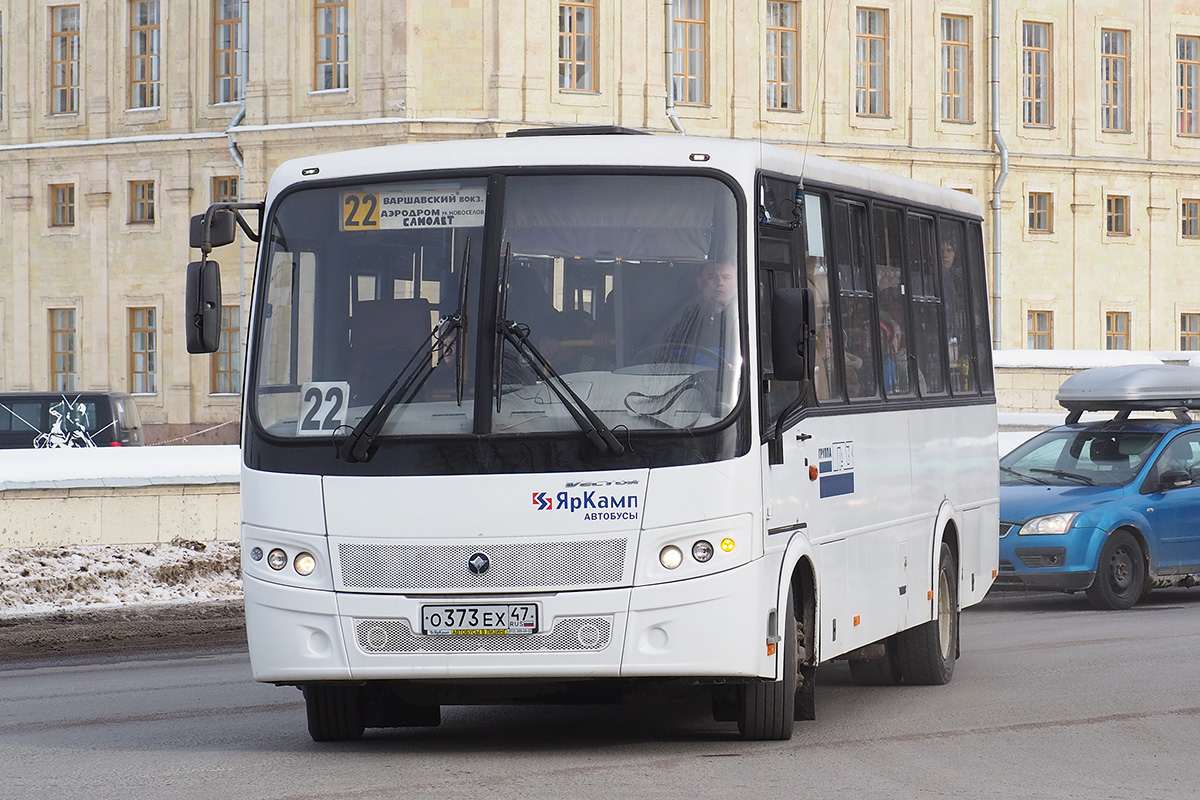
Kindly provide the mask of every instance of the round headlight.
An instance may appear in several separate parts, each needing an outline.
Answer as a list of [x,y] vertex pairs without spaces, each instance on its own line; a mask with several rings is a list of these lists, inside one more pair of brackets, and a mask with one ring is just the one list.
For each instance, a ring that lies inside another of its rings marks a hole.
[[255,547],[252,548],[250,552],[250,556],[253,561],[260,561],[264,558],[264,553],[261,547]]
[[672,570],[680,566],[683,560],[683,553],[676,545],[668,545],[661,550],[660,555],[660,562],[667,570]]
[[703,563],[708,561],[712,558],[714,551],[712,544],[705,540],[700,540],[693,544],[691,552],[694,559],[699,562]]
[[315,556],[307,552],[301,552],[295,558],[293,562],[293,566],[296,572],[302,576],[308,576],[315,570],[316,564]]
[[272,569],[278,571],[284,569],[289,561],[287,555],[282,549],[276,548],[270,551],[267,557],[267,563]]

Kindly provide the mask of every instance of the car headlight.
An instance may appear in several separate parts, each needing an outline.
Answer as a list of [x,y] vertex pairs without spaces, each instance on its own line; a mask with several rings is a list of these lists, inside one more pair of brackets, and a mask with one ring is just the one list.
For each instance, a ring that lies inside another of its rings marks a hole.
[[1078,515],[1078,511],[1071,513],[1058,513],[1034,518],[1027,521],[1019,530],[1019,535],[1046,535],[1063,534],[1067,532]]

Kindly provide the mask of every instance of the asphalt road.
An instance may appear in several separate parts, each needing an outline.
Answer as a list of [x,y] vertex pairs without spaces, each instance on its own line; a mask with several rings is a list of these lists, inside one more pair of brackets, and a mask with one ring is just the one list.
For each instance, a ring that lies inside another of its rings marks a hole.
[[738,742],[732,726],[711,722],[705,697],[684,692],[640,705],[555,707],[464,707],[447,709],[440,729],[373,731],[360,744],[316,745],[308,739],[299,691],[251,683],[247,654],[235,635],[201,649],[67,655],[0,662],[0,798],[355,798],[724,798],[770,796],[837,798],[1175,798],[1194,794],[1200,781],[1200,599],[1200,589],[1157,591],[1146,603],[1126,612],[1092,612],[1082,597],[1000,595],[963,614],[963,652],[952,683],[944,687],[853,687],[844,663],[822,666],[819,675],[817,721],[799,724],[790,743]]

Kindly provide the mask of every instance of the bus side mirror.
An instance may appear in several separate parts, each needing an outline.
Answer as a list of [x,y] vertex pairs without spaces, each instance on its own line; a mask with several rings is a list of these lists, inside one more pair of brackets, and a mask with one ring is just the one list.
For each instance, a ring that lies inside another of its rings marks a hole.
[[[227,208],[221,208],[213,210],[209,227],[209,247],[218,247],[230,244],[234,241],[236,232],[236,212]],[[199,214],[192,217],[190,223],[190,247],[202,250],[204,243],[204,223],[206,214]]]
[[796,381],[808,379],[815,359],[815,331],[812,326],[815,315],[814,295],[808,288],[783,288],[775,291],[772,300],[772,322],[771,337],[774,377],[779,380]]
[[211,353],[218,349],[221,325],[221,288],[218,262],[206,260],[188,263],[187,269],[185,303],[187,317],[185,325],[187,351],[192,354]]

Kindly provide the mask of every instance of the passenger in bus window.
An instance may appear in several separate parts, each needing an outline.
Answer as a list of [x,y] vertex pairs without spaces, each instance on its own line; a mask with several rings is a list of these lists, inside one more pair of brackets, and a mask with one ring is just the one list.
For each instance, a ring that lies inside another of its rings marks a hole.
[[957,249],[953,240],[947,238],[941,244],[942,292],[949,342],[949,357],[952,367],[959,364],[959,343],[964,340],[964,323],[965,309],[959,299],[965,295],[964,276],[957,257]]

